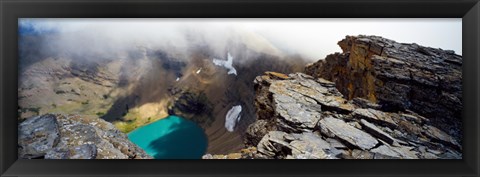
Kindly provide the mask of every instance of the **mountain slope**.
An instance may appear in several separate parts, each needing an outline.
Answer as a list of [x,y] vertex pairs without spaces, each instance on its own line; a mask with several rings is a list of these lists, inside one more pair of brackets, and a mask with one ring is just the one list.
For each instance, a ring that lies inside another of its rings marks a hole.
[[207,154],[202,158],[211,159],[239,158],[280,159],[397,159],[462,159],[461,130],[461,121],[457,111],[462,110],[461,97],[461,57],[450,51],[425,47],[414,44],[400,44],[390,40],[375,36],[349,36],[338,43],[345,52],[330,55],[325,59],[306,66],[305,71],[308,75],[301,73],[287,74],[268,72],[255,78],[255,104],[257,120],[248,127],[244,141],[246,148],[237,153],[225,155],[215,155]]

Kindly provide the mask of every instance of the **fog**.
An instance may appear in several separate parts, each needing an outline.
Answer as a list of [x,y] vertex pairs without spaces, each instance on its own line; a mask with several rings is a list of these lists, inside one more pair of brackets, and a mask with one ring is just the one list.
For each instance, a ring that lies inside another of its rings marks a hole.
[[[61,19],[21,18],[19,22],[19,54],[20,58],[19,81],[25,90],[19,89],[20,96],[34,93],[32,97],[21,98],[21,103],[38,103],[33,107],[42,107],[42,111],[48,112],[53,103],[68,107],[67,114],[92,114],[100,112],[104,113],[102,119],[112,122],[123,121],[121,125],[142,125],[153,117],[162,117],[179,114],[196,122],[204,128],[209,138],[209,153],[226,153],[244,146],[242,137],[247,126],[256,120],[254,79],[266,71],[272,71],[286,74],[304,71],[305,65],[325,58],[329,54],[342,51],[337,42],[349,35],[377,35],[400,42],[417,44],[436,48],[449,49],[461,54],[462,42],[461,19]],[[60,86],[71,89],[84,88],[83,95],[72,93],[58,94],[54,91]],[[177,104],[183,109],[168,109]],[[42,87],[38,87],[30,81],[38,81]],[[97,84],[112,83],[111,87]],[[83,105],[85,100],[91,101],[88,105]],[[192,117],[187,117],[193,109]],[[71,107],[76,109],[73,113]]]
[[380,36],[404,43],[412,43],[437,48],[453,50],[458,54],[462,54],[462,20],[458,19],[30,19],[24,18],[19,20],[19,29],[28,28],[35,34],[49,36],[48,40],[44,40],[43,49],[59,53],[66,53],[80,56],[89,55],[95,58],[128,57],[125,53],[132,49],[144,48],[153,49],[170,49],[177,51],[180,55],[189,53],[189,49],[196,46],[208,46],[216,56],[225,58],[226,52],[239,43],[246,45],[250,49],[274,55],[297,54],[312,62],[324,58],[329,54],[341,51],[336,43],[347,35],[375,35]]

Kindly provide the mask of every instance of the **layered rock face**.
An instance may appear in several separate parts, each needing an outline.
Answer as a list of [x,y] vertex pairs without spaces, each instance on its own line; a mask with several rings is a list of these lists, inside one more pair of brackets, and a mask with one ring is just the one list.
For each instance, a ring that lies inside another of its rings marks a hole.
[[30,118],[20,123],[18,131],[18,152],[19,158],[28,159],[151,159],[152,157],[148,155],[140,148],[129,141],[127,136],[122,133],[111,124],[101,119],[92,117],[85,117],[74,115],[67,116],[58,114],[47,114]]
[[[325,59],[309,65],[304,70],[308,74],[298,73],[286,75],[269,71],[255,79],[255,103],[257,120],[248,127],[245,137],[245,144],[252,151],[236,153],[236,158],[275,159],[386,159],[462,159],[461,132],[461,113],[463,106],[461,100],[461,87],[462,77],[461,73],[462,57],[452,52],[420,46],[416,44],[403,44],[376,36],[348,36],[338,43],[344,52],[330,55]],[[232,154],[227,155],[207,155],[203,158],[231,158]]]
[[[255,152],[247,154],[241,152],[238,158],[307,159],[393,159],[397,158],[406,159],[456,159],[461,158],[461,146],[458,141],[448,134],[432,125],[430,119],[408,110],[402,111],[382,111],[380,105],[361,98],[355,98],[351,100],[347,100],[336,87],[335,83],[301,73],[285,75],[278,73],[268,73],[255,79],[257,93],[255,103],[257,110],[258,120],[248,128],[245,140],[245,144],[250,147],[256,147]],[[223,156],[204,156],[208,158],[221,157]]]
[[411,110],[429,119],[431,124],[459,139],[463,138],[461,130],[462,124],[461,118],[462,106],[462,57],[451,51],[431,48],[413,44],[398,43],[391,40],[376,36],[348,36],[337,43],[344,52],[328,55],[325,60],[321,60],[306,67],[305,73],[316,77],[320,77],[335,82],[337,89],[348,99],[359,97],[364,98],[381,106],[380,110],[391,111],[400,111]]

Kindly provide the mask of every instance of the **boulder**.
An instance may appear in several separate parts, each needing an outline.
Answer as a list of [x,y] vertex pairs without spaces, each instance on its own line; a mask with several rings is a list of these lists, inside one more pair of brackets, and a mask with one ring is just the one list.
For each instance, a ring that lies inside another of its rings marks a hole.
[[333,159],[342,152],[330,146],[330,144],[324,140],[319,136],[313,133],[292,134],[288,134],[284,132],[276,131],[272,131],[265,135],[262,139],[258,145],[258,152],[263,154],[271,158],[280,158],[303,159]]
[[46,155],[48,151],[52,150],[58,143],[60,139],[60,134],[57,120],[55,116],[50,114],[45,115],[33,117],[24,121],[19,125],[18,134],[18,149],[19,157],[31,159],[32,158],[42,158]]
[[48,114],[27,119],[19,125],[19,133],[18,146],[19,158],[26,159],[36,158],[55,159],[151,159],[152,157],[148,155],[141,148],[129,141],[128,137],[117,129],[110,123],[103,120],[97,117],[93,117],[74,115]]
[[353,146],[357,147],[361,149],[366,150],[370,149],[374,147],[378,144],[377,140],[369,134],[362,131],[354,127],[349,125],[342,120],[329,117],[323,119],[319,121],[319,126],[323,134],[327,135],[329,137],[334,137],[342,140]]

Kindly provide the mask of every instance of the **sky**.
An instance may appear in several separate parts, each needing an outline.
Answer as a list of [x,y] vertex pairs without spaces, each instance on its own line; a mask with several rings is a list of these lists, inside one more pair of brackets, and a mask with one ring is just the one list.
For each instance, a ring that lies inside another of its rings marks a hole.
[[110,50],[120,50],[128,44],[148,44],[152,46],[159,45],[164,46],[169,45],[186,46],[193,41],[184,34],[196,34],[216,48],[220,48],[228,43],[226,39],[239,34],[253,34],[261,36],[281,50],[299,54],[312,60],[324,59],[326,55],[342,51],[336,43],[348,35],[376,35],[404,43],[415,43],[429,47],[453,50],[458,54],[462,55],[462,18],[448,18],[422,19],[418,18],[404,19],[383,19],[379,18],[371,19],[298,19],[43,19],[19,19],[19,33],[33,33],[37,34],[50,33],[56,33],[61,34],[57,41],[59,46],[69,47],[69,50],[84,50],[108,48]]

